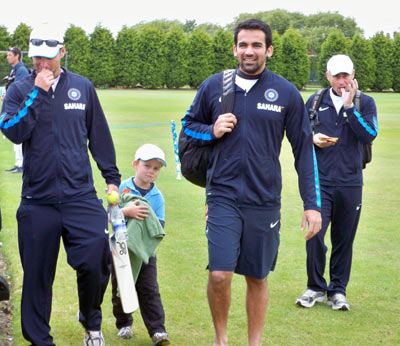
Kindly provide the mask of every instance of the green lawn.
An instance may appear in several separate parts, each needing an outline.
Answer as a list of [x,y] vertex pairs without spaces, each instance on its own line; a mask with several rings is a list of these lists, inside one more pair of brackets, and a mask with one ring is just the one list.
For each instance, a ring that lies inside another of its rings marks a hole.
[[[300,227],[302,210],[290,146],[285,139],[281,156],[283,178],[281,243],[276,271],[269,276],[270,298],[263,345],[400,345],[400,237],[398,227],[400,219],[400,94],[372,94],[378,106],[379,135],[373,146],[373,160],[365,171],[363,211],[354,247],[352,277],[346,293],[352,309],[348,312],[335,312],[323,304],[311,309],[300,309],[293,303],[306,287],[305,244]],[[207,270],[207,245],[204,233],[204,191],[183,180],[177,180],[170,124],[161,124],[175,119],[179,134],[180,120],[195,96],[195,91],[101,90],[99,95],[111,128],[117,152],[117,163],[124,179],[133,174],[131,163],[136,149],[140,144],[152,142],[163,148],[167,157],[168,166],[162,169],[157,183],[166,200],[166,236],[158,250],[159,284],[166,314],[166,327],[174,345],[213,345],[213,329],[206,296]],[[3,230],[0,235],[13,284],[12,297],[15,345],[27,345],[20,331],[20,307],[22,272],[18,254],[16,214],[21,187],[21,176],[3,172],[14,164],[14,157],[11,142],[0,137],[0,200],[3,219]],[[83,331],[75,318],[78,307],[75,273],[66,263],[65,252],[61,250],[54,287],[53,308],[51,322],[52,334],[57,345],[82,345]],[[230,345],[247,345],[244,278],[235,275],[233,284],[229,326]],[[103,305],[103,331],[107,345],[149,345],[150,341],[138,311],[134,315],[134,340],[129,342],[118,339],[111,310],[111,295],[109,286]],[[95,164],[93,168],[97,191],[102,198],[105,185]],[[134,127],[147,124],[158,124],[150,127]],[[303,96],[308,97],[311,92],[305,92]]]

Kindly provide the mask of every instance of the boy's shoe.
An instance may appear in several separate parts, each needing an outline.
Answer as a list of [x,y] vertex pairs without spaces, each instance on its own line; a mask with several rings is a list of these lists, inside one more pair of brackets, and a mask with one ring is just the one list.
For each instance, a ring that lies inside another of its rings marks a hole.
[[165,332],[156,332],[152,337],[152,346],[161,346],[170,345],[170,341],[167,333]]
[[350,310],[350,306],[346,299],[346,298],[343,294],[337,293],[330,297],[328,297],[327,304],[327,305],[332,307],[333,310],[337,310],[346,311]]
[[101,331],[87,331],[86,329],[85,333],[84,342],[84,346],[105,346],[105,343],[103,335]]
[[303,295],[299,297],[296,301],[296,304],[303,307],[308,308],[310,308],[314,306],[316,302],[320,303],[324,302],[326,298],[326,293],[322,291],[315,291],[308,289],[303,293]]
[[127,327],[122,327],[119,331],[117,335],[118,336],[124,339],[129,339],[133,337],[133,332],[130,326],[125,326]]

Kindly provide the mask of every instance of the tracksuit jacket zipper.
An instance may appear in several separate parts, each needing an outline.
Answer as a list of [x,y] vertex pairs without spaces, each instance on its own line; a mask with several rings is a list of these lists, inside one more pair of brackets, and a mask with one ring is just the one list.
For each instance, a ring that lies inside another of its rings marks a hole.
[[[60,145],[59,141],[58,122],[59,118],[55,115],[54,110],[55,97],[55,93],[57,90],[57,87],[55,91],[54,92],[51,86],[49,93],[50,91],[51,97],[51,111],[53,131],[54,132],[55,152],[56,152],[55,159],[56,171],[57,173],[55,177],[56,178],[57,194],[58,195],[57,202],[61,204],[62,198],[62,191],[60,179],[60,171],[61,173],[60,164]],[[58,83],[62,83],[61,79]]]

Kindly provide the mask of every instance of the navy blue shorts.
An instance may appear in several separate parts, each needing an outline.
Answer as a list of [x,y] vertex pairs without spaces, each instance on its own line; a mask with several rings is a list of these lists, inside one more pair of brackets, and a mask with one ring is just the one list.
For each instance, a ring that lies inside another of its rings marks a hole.
[[280,239],[280,209],[271,209],[237,206],[233,202],[225,200],[208,199],[208,218],[206,226],[206,233],[208,240],[209,264],[208,269],[211,271],[230,271],[247,276],[262,279],[266,277],[271,270],[273,271],[276,263]]

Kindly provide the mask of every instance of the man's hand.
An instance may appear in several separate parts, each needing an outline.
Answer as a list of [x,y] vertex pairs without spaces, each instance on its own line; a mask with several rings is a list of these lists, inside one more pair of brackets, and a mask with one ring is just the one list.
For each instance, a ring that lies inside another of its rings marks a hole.
[[137,200],[133,202],[128,204],[127,206],[122,209],[122,211],[125,217],[127,217],[134,218],[138,220],[142,220],[148,216],[149,210],[148,212],[148,207],[144,205],[138,205],[139,201],[139,200]]
[[35,79],[35,86],[39,87],[47,92],[54,83],[55,78],[54,77],[53,72],[47,69],[43,69],[42,71],[38,73]]
[[321,148],[323,148],[335,145],[336,143],[333,139],[332,141],[332,137],[327,136],[324,134],[320,133],[316,133],[313,137],[313,143],[317,146]]
[[[107,192],[106,190],[107,195],[111,194],[112,191],[116,191],[118,195],[119,197],[119,188],[116,185],[112,184],[108,184],[107,187]],[[117,200],[114,204],[111,205],[118,205],[120,200],[120,196]]]
[[347,108],[351,107],[355,95],[357,90],[358,90],[358,83],[356,79],[354,79],[350,81],[350,82],[345,88],[341,88],[341,92],[342,92],[341,96],[344,104],[344,107]]
[[231,113],[226,113],[219,115],[219,116],[214,125],[213,130],[214,135],[216,138],[220,138],[226,133],[232,132],[237,123],[237,119],[235,115]]
[[305,210],[303,214],[301,229],[302,231],[305,229],[307,222],[308,224],[308,230],[304,238],[307,240],[311,239],[314,236],[320,231],[322,224],[321,213],[315,210]]

